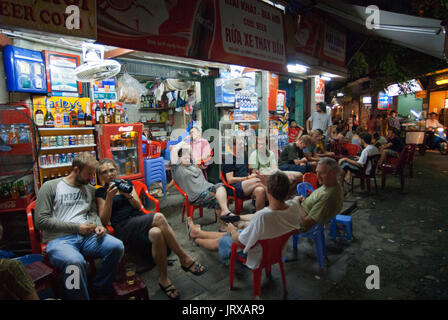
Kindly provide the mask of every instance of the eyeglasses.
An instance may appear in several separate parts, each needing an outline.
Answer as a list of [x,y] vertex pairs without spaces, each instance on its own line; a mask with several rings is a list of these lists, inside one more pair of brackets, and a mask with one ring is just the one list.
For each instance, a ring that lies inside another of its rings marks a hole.
[[108,173],[114,173],[118,170],[114,168],[111,168],[113,169],[106,170],[99,172],[103,175],[104,175]]

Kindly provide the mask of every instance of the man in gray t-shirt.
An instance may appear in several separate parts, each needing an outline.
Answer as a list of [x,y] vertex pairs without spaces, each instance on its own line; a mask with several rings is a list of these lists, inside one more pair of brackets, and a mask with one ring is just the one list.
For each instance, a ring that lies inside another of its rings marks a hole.
[[306,123],[306,124],[308,135],[311,131],[319,129],[322,130],[323,133],[325,137],[328,137],[332,124],[331,117],[326,112],[326,106],[323,102],[319,102],[321,103],[316,104],[316,112],[311,115],[308,119]]
[[102,224],[97,212],[95,196],[95,188],[89,184],[95,173],[97,162],[87,151],[79,155],[73,160],[71,173],[66,177],[49,181],[43,184],[37,195],[35,214],[36,228],[42,231],[48,257],[51,264],[59,269],[63,274],[67,297],[74,300],[90,300],[87,284],[86,261],[84,257],[101,258],[101,267],[96,274],[92,284],[93,293],[100,294],[109,293],[113,281],[118,270],[118,265],[123,254],[124,248],[123,244],[119,239],[107,234],[106,230]]
[[227,193],[222,183],[214,184],[211,183],[206,180],[202,171],[197,165],[192,164],[191,155],[191,147],[188,143],[182,142],[174,146],[171,152],[171,167],[173,179],[182,191],[186,193],[190,204],[199,207],[204,207],[213,208],[218,216],[231,214],[227,204]]

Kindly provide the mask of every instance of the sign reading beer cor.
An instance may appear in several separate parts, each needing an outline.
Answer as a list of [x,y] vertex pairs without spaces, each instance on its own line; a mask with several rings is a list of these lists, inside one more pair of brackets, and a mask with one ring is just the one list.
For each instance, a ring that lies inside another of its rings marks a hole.
[[[5,27],[15,29],[26,29],[51,33],[91,39],[96,39],[96,0],[37,0],[0,0],[0,27]],[[75,6],[75,11],[66,9],[70,6]]]
[[285,71],[285,49],[283,12],[276,8],[258,0],[174,0],[170,1],[160,0],[132,1],[123,2],[103,0],[98,0],[98,41],[104,44],[144,51],[240,65],[255,68],[281,72]]

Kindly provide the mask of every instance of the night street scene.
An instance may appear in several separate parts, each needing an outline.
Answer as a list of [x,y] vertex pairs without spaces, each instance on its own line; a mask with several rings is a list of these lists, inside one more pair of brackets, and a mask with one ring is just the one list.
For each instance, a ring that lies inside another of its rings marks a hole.
[[0,304],[13,300],[81,300],[122,301],[139,300],[138,307],[164,310],[169,318],[275,317],[280,308],[297,308],[297,300],[306,303],[404,301],[448,300],[448,0],[147,0],[114,1],[110,0],[42,1],[0,0]]

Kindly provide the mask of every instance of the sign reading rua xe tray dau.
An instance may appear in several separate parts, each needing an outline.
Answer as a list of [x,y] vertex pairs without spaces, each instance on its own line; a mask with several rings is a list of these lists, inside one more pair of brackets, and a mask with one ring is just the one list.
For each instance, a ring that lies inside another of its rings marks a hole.
[[154,0],[118,1],[98,0],[98,39],[100,43],[144,51],[227,63],[275,71],[284,71],[285,57],[284,22],[283,12],[276,8],[258,0]]
[[96,0],[0,0],[0,27],[11,29],[23,29],[57,34],[84,38],[95,39],[97,35],[96,14]]

